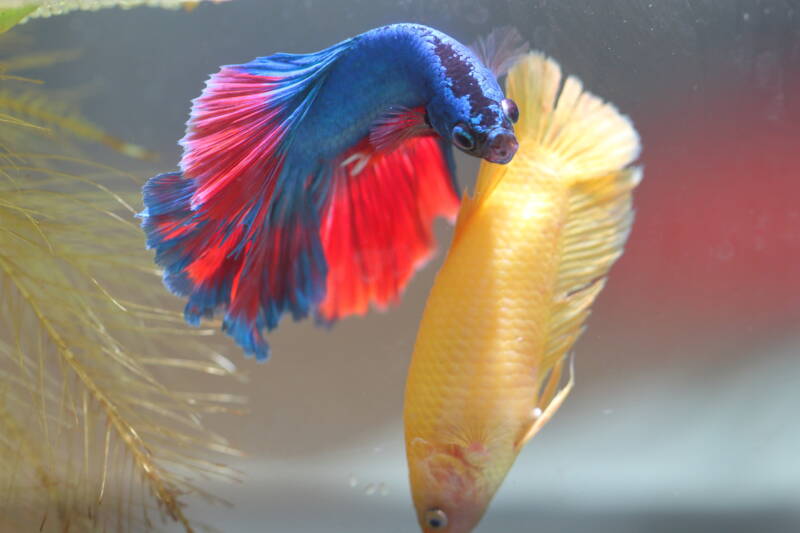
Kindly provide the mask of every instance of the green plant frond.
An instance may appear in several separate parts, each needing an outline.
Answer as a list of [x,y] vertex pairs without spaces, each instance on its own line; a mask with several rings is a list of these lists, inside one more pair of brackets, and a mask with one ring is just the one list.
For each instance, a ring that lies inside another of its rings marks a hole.
[[61,139],[65,134],[103,143],[101,131],[46,100],[0,89],[0,531],[148,531],[156,528],[156,514],[162,514],[193,530],[183,499],[189,493],[200,494],[192,481],[198,477],[236,478],[237,474],[214,459],[239,454],[226,440],[205,430],[202,417],[210,413],[241,413],[244,400],[235,394],[189,391],[176,374],[193,372],[243,379],[231,361],[206,346],[212,330],[186,328],[178,311],[163,307],[164,290],[135,216],[141,179],[77,157]]
[[[31,69],[38,69],[77,59],[81,54],[80,50],[72,49],[60,50],[22,54],[0,61],[0,71],[4,72],[18,72]],[[16,81],[26,81],[40,83],[38,80],[32,80],[24,78]]]
[[[141,362],[135,354],[141,353],[141,335],[154,337],[155,353],[171,353],[166,366],[213,370],[211,374],[224,375],[229,372],[207,360],[179,359],[169,347],[169,336],[181,333],[172,314],[162,312],[145,301],[129,309],[113,296],[119,289],[119,270],[106,272],[104,258],[113,255],[130,257],[129,249],[117,250],[114,235],[138,230],[120,222],[112,232],[105,228],[115,219],[101,216],[107,209],[73,209],[63,196],[39,195],[31,189],[13,198],[19,203],[10,207],[8,198],[0,209],[0,224],[6,232],[0,232],[0,275],[3,279],[2,317],[16,317],[2,324],[3,338],[14,339],[0,348],[0,366],[6,375],[17,371],[17,379],[4,381],[16,397],[38,396],[35,402],[21,401],[14,403],[15,409],[26,405],[36,412],[38,430],[69,432],[70,428],[53,422],[53,413],[64,411],[77,413],[84,437],[84,453],[94,457],[99,454],[97,428],[105,426],[110,437],[129,458],[169,515],[190,528],[178,498],[183,492],[180,477],[169,472],[155,458],[161,453],[170,460],[190,449],[229,454],[232,448],[208,438],[196,415],[207,407],[225,410],[224,404],[239,402],[235,395],[176,392],[161,384],[151,372],[154,356]],[[160,289],[157,278],[134,271],[125,284],[148,293],[147,286]],[[92,227],[95,242],[80,241],[78,249],[69,254],[72,227]],[[56,396],[51,390],[57,385],[51,372],[62,375],[68,391]],[[74,404],[84,395],[90,399],[93,410]],[[93,472],[98,466],[92,461],[73,468]],[[43,436],[44,449],[55,449],[53,437]],[[54,458],[44,469],[49,472],[60,470],[54,466],[62,461]],[[68,513],[71,500],[60,502],[59,513]],[[108,472],[103,471],[101,486],[109,484]],[[186,464],[201,460],[186,454]],[[108,195],[106,202],[112,209],[116,200]],[[83,249],[95,251],[91,257],[82,256]],[[62,226],[55,223],[59,218],[71,222]],[[180,446],[180,452],[168,452],[173,446]],[[27,363],[19,365],[20,353]]]
[[[201,0],[190,1],[186,0],[0,0],[0,34],[18,23],[27,21],[29,19],[59,15],[78,10],[93,11],[113,7],[130,8],[140,6],[147,6],[173,9],[184,8],[191,11]],[[220,3],[229,0],[204,0],[213,3]]]
[[0,80],[5,81],[14,81],[28,83],[38,85],[44,84],[41,80],[14,75],[4,74],[3,73],[2,65],[0,65]]
[[7,2],[8,6],[0,5],[0,33],[3,33],[28,17],[32,15],[39,7],[38,3],[34,3],[29,0],[25,2]]
[[52,133],[73,136],[82,140],[102,144],[132,158],[153,160],[157,158],[155,154],[137,145],[126,142],[107,133],[97,126],[82,118],[62,104],[57,103],[43,95],[29,90],[25,92],[6,90],[0,90],[0,121],[9,121],[16,120],[29,127],[39,127]]

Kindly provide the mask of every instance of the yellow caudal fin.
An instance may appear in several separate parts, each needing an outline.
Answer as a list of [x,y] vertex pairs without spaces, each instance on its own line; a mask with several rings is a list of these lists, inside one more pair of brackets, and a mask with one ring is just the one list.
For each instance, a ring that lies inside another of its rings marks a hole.
[[516,101],[520,110],[520,118],[515,127],[521,152],[530,158],[535,158],[557,171],[563,178],[595,176],[619,170],[634,161],[640,152],[639,137],[628,118],[620,114],[614,106],[583,90],[582,84],[576,77],[569,77],[562,83],[561,69],[556,62],[539,53],[530,53],[522,58],[509,72],[507,83],[507,95]]
[[521,147],[514,159],[508,166],[482,162],[474,194],[471,198],[465,194],[456,226],[454,241],[458,240],[472,215],[476,212],[504,177],[506,171],[518,162],[528,162],[532,160],[555,171],[561,180],[578,181],[617,172],[637,158],[640,150],[639,137],[628,118],[620,114],[614,106],[583,90],[583,85],[576,77],[569,77],[562,83],[561,69],[555,61],[538,52],[533,52],[523,56],[509,71],[506,86],[507,95],[516,102],[520,110],[520,118],[514,129]]
[[[561,85],[561,70],[554,61],[534,52],[521,60],[510,72],[507,83],[508,95],[516,101],[520,109],[520,119],[516,127],[520,148],[509,168],[518,160],[548,168],[550,174],[564,185],[565,217],[558,239],[560,261],[554,285],[547,340],[539,368],[541,379],[537,410],[530,427],[517,444],[521,447],[542,428],[564,401],[574,383],[571,374],[568,384],[557,392],[567,355],[582,332],[592,304],[604,285],[609,269],[622,253],[633,219],[631,192],[641,180],[641,169],[627,166],[639,155],[639,138],[629,120],[618,112],[614,106],[583,90],[581,82],[571,76]],[[480,177],[474,202],[478,202],[478,191],[491,192],[503,174],[489,173]]]

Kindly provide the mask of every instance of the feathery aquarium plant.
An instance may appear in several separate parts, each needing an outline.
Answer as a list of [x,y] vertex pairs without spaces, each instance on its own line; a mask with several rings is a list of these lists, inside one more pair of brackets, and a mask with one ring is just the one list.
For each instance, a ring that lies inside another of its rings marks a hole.
[[[135,217],[141,179],[84,158],[74,142],[102,143],[127,155],[148,158],[147,151],[109,136],[98,127],[54,104],[40,85],[10,69],[31,63],[31,55],[0,62],[0,531],[145,531],[155,529],[163,516],[180,523],[187,532],[193,529],[184,499],[189,494],[203,494],[196,481],[206,476],[232,476],[218,461],[235,452],[223,438],[204,429],[203,414],[234,411],[242,400],[235,395],[186,391],[180,375],[196,372],[219,376],[237,375],[232,363],[202,342],[213,331],[186,328],[178,311],[166,309],[160,301],[165,294]],[[47,55],[37,55],[33,64],[47,64]]]
[[[88,10],[92,11],[112,7],[129,8],[139,6],[147,6],[167,8],[180,8],[191,9],[203,0],[62,0],[0,0],[0,34],[18,23],[32,18],[47,17],[66,13],[78,10]],[[229,0],[205,0],[215,3],[219,3]]]

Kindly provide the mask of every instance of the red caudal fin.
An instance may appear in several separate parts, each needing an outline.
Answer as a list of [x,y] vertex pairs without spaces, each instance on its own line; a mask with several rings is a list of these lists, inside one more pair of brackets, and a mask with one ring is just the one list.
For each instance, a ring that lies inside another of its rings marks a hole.
[[226,66],[211,78],[201,96],[195,100],[183,145],[182,172],[154,176],[144,187],[143,226],[147,234],[148,247],[156,249],[156,262],[164,268],[164,282],[173,292],[189,298],[184,313],[188,322],[196,324],[219,308],[225,309],[223,327],[247,353],[265,360],[269,350],[262,331],[276,327],[283,312],[290,311],[296,319],[307,315],[324,294],[326,268],[319,238],[318,210],[306,193],[308,181],[320,178],[318,169],[287,163],[288,148],[296,126],[313,102],[330,65],[347,46],[347,41],[324,51],[306,55],[277,54],[242,65]]
[[317,311],[319,318],[329,322],[351,314],[365,314],[371,304],[381,309],[396,301],[411,277],[430,257],[435,247],[431,224],[436,217],[455,218],[459,203],[446,156],[438,139],[431,135],[407,138],[391,152],[374,151],[370,143],[363,142],[345,154],[334,172],[331,195],[321,218],[321,236],[328,269],[326,294]]

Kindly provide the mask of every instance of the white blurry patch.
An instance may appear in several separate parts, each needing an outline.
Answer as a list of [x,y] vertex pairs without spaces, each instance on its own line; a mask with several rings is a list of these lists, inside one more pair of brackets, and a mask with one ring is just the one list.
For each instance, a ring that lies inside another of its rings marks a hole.
[[356,152],[341,162],[340,167],[346,167],[352,163],[354,163],[353,167],[350,170],[350,175],[355,176],[359,174],[366,166],[370,160],[370,156],[366,153]]

